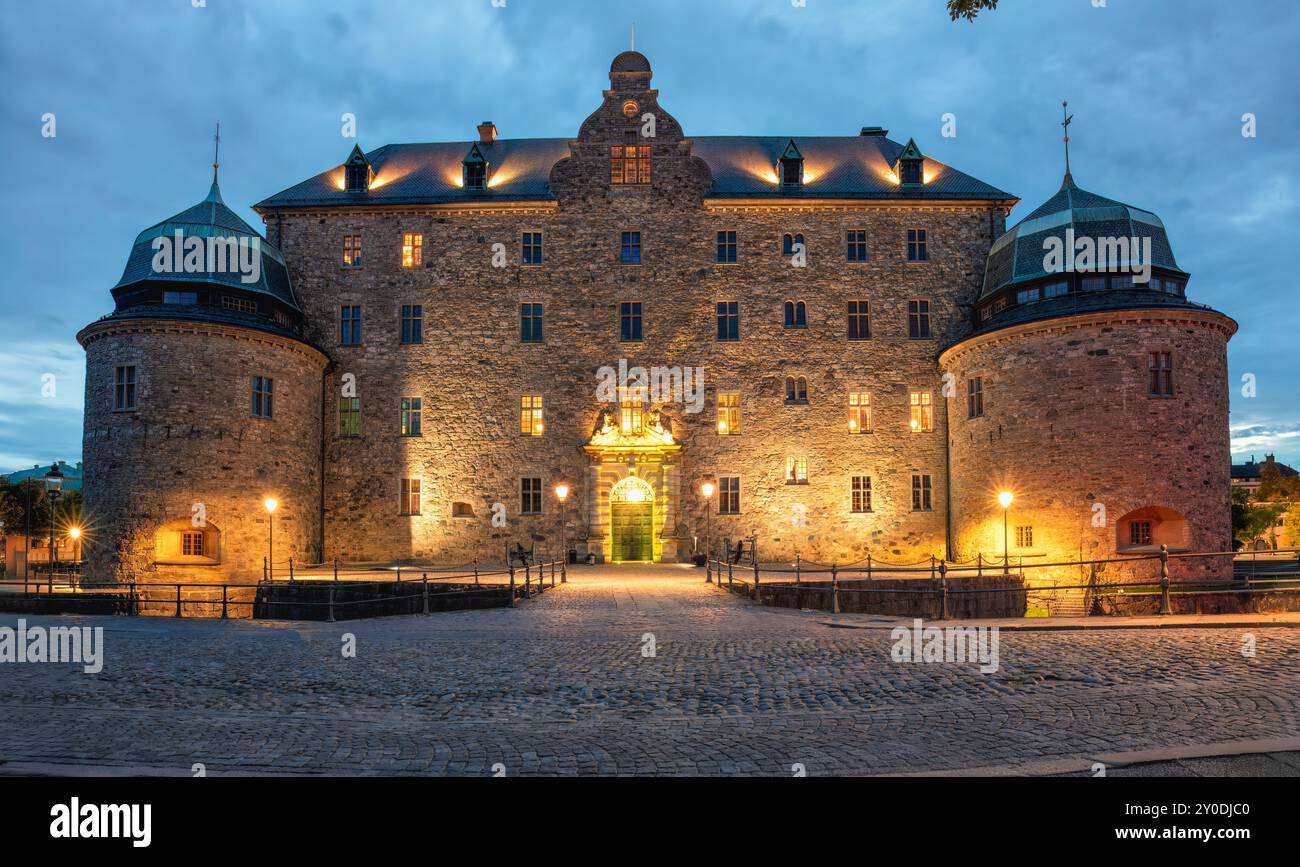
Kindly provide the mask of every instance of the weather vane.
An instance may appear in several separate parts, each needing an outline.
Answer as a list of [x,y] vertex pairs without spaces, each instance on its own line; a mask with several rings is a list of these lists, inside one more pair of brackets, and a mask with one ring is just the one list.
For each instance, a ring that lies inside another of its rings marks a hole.
[[219,122],[216,125],[216,130],[214,138],[214,161],[213,165],[214,173],[214,178],[213,183],[217,185],[217,179],[219,162],[220,127]]
[[1062,125],[1065,132],[1063,140],[1064,142],[1065,153],[1066,175],[1070,174],[1069,152],[1068,148],[1069,142],[1068,127],[1072,121],[1073,116],[1068,114],[1068,101],[1063,101],[1062,105],[1063,109],[1063,120]]

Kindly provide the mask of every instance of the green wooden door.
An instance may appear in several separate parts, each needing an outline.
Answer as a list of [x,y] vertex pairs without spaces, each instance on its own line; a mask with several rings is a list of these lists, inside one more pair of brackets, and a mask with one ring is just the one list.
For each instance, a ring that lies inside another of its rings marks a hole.
[[653,559],[653,504],[649,502],[625,502],[612,504],[612,552],[614,561],[648,561]]

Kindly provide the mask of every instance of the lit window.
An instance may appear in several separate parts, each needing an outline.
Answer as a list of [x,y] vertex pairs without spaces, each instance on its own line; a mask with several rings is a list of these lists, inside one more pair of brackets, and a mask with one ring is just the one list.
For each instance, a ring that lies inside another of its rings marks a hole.
[[718,410],[717,429],[720,436],[738,435],[741,430],[740,394],[736,392],[718,392]]
[[521,400],[521,434],[533,436],[542,436],[544,432],[543,407],[543,395],[522,395]]
[[401,332],[400,340],[402,344],[417,344],[422,342],[422,305],[402,305],[400,318]]
[[407,269],[421,267],[422,261],[423,235],[418,233],[403,233],[401,262],[402,267]]
[[1016,527],[1016,547],[1021,548],[1033,548],[1033,527],[1029,525],[1020,525]]
[[724,476],[718,478],[718,495],[719,499],[718,514],[739,514],[741,509],[740,504],[740,478]]
[[542,513],[542,479],[538,477],[525,477],[520,479],[521,507],[521,513],[525,515],[537,515]]
[[343,239],[343,265],[347,267],[360,267],[362,262],[362,241],[360,235],[345,235]]
[[273,418],[273,379],[268,377],[254,376],[251,379],[251,413],[254,417],[263,418]]
[[1149,378],[1149,395],[1167,397],[1174,394],[1172,362],[1172,356],[1170,352],[1150,352],[1148,356]]
[[361,345],[361,318],[362,308],[358,305],[345,305],[340,308],[340,345]]
[[522,255],[522,264],[527,265],[543,265],[543,236],[541,232],[527,232],[522,235],[521,251]]
[[620,342],[638,342],[642,340],[642,302],[621,302],[620,307]]
[[872,418],[869,392],[849,392],[849,430],[851,434],[858,434],[872,431]]
[[717,306],[717,341],[739,341],[739,326],[738,301],[718,301]]
[[933,431],[932,397],[930,392],[913,391],[909,392],[910,415],[910,427],[913,432],[929,432]]
[[522,303],[520,307],[520,336],[521,342],[532,343],[538,343],[543,342],[543,303]]
[[908,321],[909,339],[927,339],[931,337],[930,306],[928,300],[909,300],[908,305]]
[[422,399],[417,397],[403,397],[401,401],[401,436],[420,436],[422,432]]
[[907,234],[907,260],[911,262],[919,262],[928,261],[928,252],[927,229],[908,229]]
[[806,304],[804,301],[786,301],[784,305],[784,328],[807,328]]
[[127,411],[136,409],[136,366],[130,365],[115,367],[114,398],[113,408],[117,411]]
[[932,477],[927,474],[913,474],[912,479],[912,512],[932,511]]
[[808,394],[807,381],[805,377],[786,377],[786,404],[804,404],[808,403]]
[[807,484],[807,463],[806,456],[800,455],[787,456],[786,475],[786,484]]
[[983,406],[982,377],[973,377],[968,380],[968,418],[973,418],[982,417],[984,413]]
[[641,232],[621,232],[620,258],[621,264],[641,264]]
[[849,300],[847,304],[848,340],[865,340],[871,338],[869,311],[869,302],[865,300]]
[[629,387],[619,389],[619,402],[620,432],[626,436],[635,436],[643,433],[644,421],[644,404],[646,396],[644,387]]
[[847,230],[846,235],[846,256],[848,262],[868,262],[868,254],[865,230]]
[[645,185],[651,183],[651,147],[647,145],[635,145],[610,146],[611,183],[617,185]]
[[400,484],[400,499],[399,510],[401,515],[419,515],[421,511],[421,480],[417,478],[402,478]]
[[716,262],[721,263],[736,263],[738,254],[737,241],[737,233],[733,231],[717,231],[716,236]]
[[864,513],[872,511],[872,481],[870,476],[853,476],[851,484],[852,501],[850,510],[855,513]]
[[189,531],[182,533],[182,554],[185,556],[204,556],[203,532],[199,531]]
[[360,398],[354,397],[341,397],[339,403],[339,437],[355,437],[361,435],[361,411]]

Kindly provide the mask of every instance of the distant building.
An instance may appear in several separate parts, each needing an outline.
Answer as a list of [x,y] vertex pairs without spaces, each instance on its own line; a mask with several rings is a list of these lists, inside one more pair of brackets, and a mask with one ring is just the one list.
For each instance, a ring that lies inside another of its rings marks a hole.
[[[31,479],[33,484],[43,485],[45,476],[50,470],[52,464],[38,464],[29,469],[18,470],[6,475],[0,475],[0,478],[12,484],[19,485],[23,484],[27,479]],[[79,461],[74,465],[60,459],[57,463],[64,476],[62,491],[80,491],[82,486],[82,470],[83,464]]]
[[1276,466],[1281,477],[1286,478],[1299,476],[1300,472],[1288,465],[1276,462],[1274,454],[1267,454],[1264,463],[1257,463],[1253,456],[1247,463],[1231,465],[1231,482],[1234,487],[1241,487],[1252,491],[1260,487],[1263,470],[1270,465]]

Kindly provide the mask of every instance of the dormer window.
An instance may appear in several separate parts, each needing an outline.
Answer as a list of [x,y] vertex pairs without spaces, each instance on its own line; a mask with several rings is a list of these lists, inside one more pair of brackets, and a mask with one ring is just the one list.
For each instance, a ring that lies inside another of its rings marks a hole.
[[778,161],[778,165],[780,181],[783,187],[797,187],[803,184],[803,157],[791,138]]
[[354,146],[353,150],[345,164],[345,191],[350,192],[367,192],[374,174],[370,163],[358,146]]
[[913,140],[911,138],[897,159],[896,169],[900,184],[905,185],[921,185],[924,181],[924,156]]
[[463,185],[466,190],[484,190],[487,185],[488,164],[477,144],[474,144],[463,162]]

